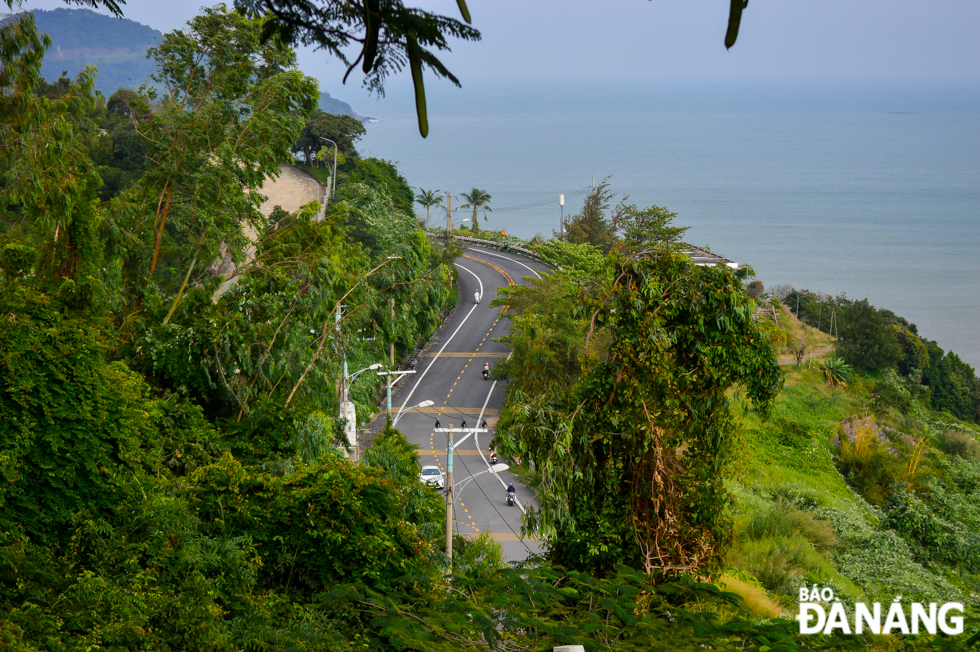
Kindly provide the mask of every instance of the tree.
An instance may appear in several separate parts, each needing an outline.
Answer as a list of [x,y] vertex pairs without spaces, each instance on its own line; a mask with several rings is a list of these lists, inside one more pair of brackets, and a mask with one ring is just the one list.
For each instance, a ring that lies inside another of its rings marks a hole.
[[441,205],[444,196],[438,194],[440,191],[425,190],[420,187],[415,197],[415,203],[416,203],[426,208],[426,229],[430,229],[430,211],[431,207]]
[[678,214],[663,207],[652,205],[648,208],[640,209],[634,204],[623,206],[617,217],[614,227],[619,234],[628,250],[639,251],[654,245],[661,243],[669,244],[677,242],[690,227],[676,227],[671,225],[673,220]]
[[615,242],[615,235],[613,227],[606,217],[606,213],[614,196],[609,187],[609,176],[595,187],[585,200],[582,211],[578,214],[570,218],[566,231],[566,240],[574,244],[590,244],[598,249],[604,254],[609,252]]
[[[551,561],[587,572],[610,573],[617,562],[651,573],[708,572],[718,565],[730,541],[731,529],[726,510],[730,500],[722,485],[724,464],[731,451],[733,433],[726,394],[734,384],[745,384],[747,394],[765,413],[783,381],[774,355],[751,318],[754,305],[731,270],[723,267],[695,267],[683,254],[661,252],[649,257],[611,259],[613,281],[582,287],[573,300],[566,292],[550,291],[551,300],[565,305],[554,324],[536,317],[534,300],[520,300],[507,314],[513,325],[505,341],[517,344],[507,369],[532,369],[540,357],[549,373],[539,381],[532,373],[517,375],[498,428],[497,445],[505,454],[532,460],[542,480],[538,489],[539,508],[528,512],[527,527],[548,535]],[[562,337],[549,336],[546,327]]]
[[357,143],[366,133],[366,129],[360,121],[350,116],[341,114],[330,114],[317,109],[306,121],[302,131],[292,147],[292,152],[303,152],[307,164],[312,164],[313,154],[325,145],[330,145],[320,138],[328,139],[336,143],[339,154],[349,159],[355,159],[359,157],[356,148]]
[[163,89],[158,109],[137,126],[146,141],[152,165],[133,190],[129,207],[132,212],[130,228],[148,238],[149,259],[133,261],[148,280],[153,279],[162,255],[168,259],[165,269],[186,269],[159,280],[169,290],[177,292],[172,305],[176,305],[196,270],[199,279],[214,260],[225,255],[241,263],[249,242],[244,228],[261,229],[263,219],[258,209],[264,198],[258,191],[268,176],[279,175],[281,161],[289,157],[289,147],[302,128],[302,119],[296,114],[312,112],[318,94],[316,82],[296,69],[295,53],[277,40],[261,41],[263,20],[249,20],[221,5],[207,9],[189,22],[185,31],[170,32],[149,52],[158,64],[153,80]]
[[87,117],[95,104],[93,94],[94,72],[90,67],[82,72],[75,83],[66,80],[53,99],[38,96],[37,91],[43,82],[39,73],[44,51],[51,44],[49,36],[38,33],[32,14],[19,14],[17,18],[0,26],[0,52],[4,53],[0,66],[0,210],[7,214],[3,221],[25,220],[42,231],[44,243],[50,250],[50,259],[60,275],[72,275],[79,255],[87,255],[86,247],[79,247],[72,236],[66,241],[61,235],[76,219],[85,218],[88,223],[73,233],[80,236],[94,220],[92,200],[101,184],[80,137],[80,128],[89,122]]
[[460,206],[460,208],[472,208],[472,227],[475,232],[479,232],[478,210],[482,208],[484,212],[484,219],[486,220],[486,212],[492,212],[489,203],[491,199],[491,195],[485,191],[473,187],[469,193],[460,193],[466,199],[466,203]]
[[858,369],[884,371],[894,366],[902,356],[902,352],[893,330],[888,327],[882,315],[865,298],[845,308],[839,319],[839,339],[837,343],[837,351],[849,364]]

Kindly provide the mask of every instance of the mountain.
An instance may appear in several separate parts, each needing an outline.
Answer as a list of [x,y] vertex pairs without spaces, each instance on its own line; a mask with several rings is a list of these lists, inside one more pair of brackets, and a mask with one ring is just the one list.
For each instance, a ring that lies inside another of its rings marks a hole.
[[47,33],[52,38],[52,46],[47,52],[40,72],[48,82],[58,79],[64,71],[72,79],[89,63],[97,68],[96,88],[108,96],[120,87],[138,88],[154,70],[154,63],[146,57],[146,50],[151,47],[162,37],[162,33],[135,21],[105,16],[89,10],[60,8],[51,11],[33,10],[35,21],[40,31]]
[[[146,51],[163,37],[161,32],[135,21],[105,16],[86,9],[69,9],[59,8],[51,11],[37,10],[33,11],[35,21],[39,29],[51,36],[52,46],[46,53],[40,74],[49,82],[55,81],[64,73],[72,79],[89,63],[97,68],[96,88],[107,97],[121,87],[136,89],[154,72],[154,63],[146,57]],[[364,122],[371,122],[375,119],[358,115],[349,104],[333,97],[328,93],[322,93],[318,105],[326,113],[349,115]]]
[[330,93],[322,93],[318,102],[318,108],[326,113],[335,114],[342,114],[351,116],[365,123],[376,122],[375,118],[360,115],[356,113],[348,103],[342,101],[331,97]]

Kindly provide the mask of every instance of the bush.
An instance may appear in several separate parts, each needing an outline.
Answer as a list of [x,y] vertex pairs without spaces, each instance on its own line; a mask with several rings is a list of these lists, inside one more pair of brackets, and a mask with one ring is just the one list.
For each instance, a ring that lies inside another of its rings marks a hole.
[[855,490],[870,503],[880,507],[886,504],[891,494],[891,487],[900,475],[900,464],[896,457],[890,453],[886,445],[887,439],[882,431],[877,428],[869,417],[858,422],[853,437],[844,432],[840,436],[840,444],[836,452],[838,470]]
[[781,537],[791,537],[798,534],[808,540],[817,550],[827,551],[838,542],[833,527],[829,522],[817,519],[811,514],[799,510],[792,503],[778,498],[769,508],[754,515],[745,530],[746,535],[751,539],[758,539]]
[[939,442],[943,451],[948,455],[969,459],[980,456],[980,445],[975,438],[965,431],[945,430],[938,435]]

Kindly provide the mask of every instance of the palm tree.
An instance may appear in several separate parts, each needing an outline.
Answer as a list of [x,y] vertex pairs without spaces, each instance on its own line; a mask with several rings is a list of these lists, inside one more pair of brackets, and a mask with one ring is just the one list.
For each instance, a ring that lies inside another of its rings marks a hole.
[[426,229],[429,230],[429,224],[430,208],[441,204],[443,199],[442,195],[439,195],[440,190],[425,190],[420,187],[418,189],[418,193],[415,197],[415,203],[425,207],[426,209]]
[[473,211],[472,218],[472,227],[474,231],[479,231],[478,217],[477,212],[481,207],[484,211],[484,219],[486,220],[486,212],[492,212],[489,203],[491,199],[491,195],[485,191],[474,187],[469,193],[460,193],[466,199],[467,203],[463,204],[460,208],[467,208],[472,207]]

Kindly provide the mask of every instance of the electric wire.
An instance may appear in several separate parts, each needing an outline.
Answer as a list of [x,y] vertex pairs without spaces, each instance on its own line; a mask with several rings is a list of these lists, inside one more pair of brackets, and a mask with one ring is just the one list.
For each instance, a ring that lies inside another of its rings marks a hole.
[[[492,208],[494,213],[533,208],[549,205],[555,201],[554,197],[546,200],[538,200],[521,204],[496,208]],[[570,193],[565,193],[565,198],[580,196],[591,192],[591,187],[587,187],[574,191]]]
[[[501,514],[494,501],[490,499],[486,492],[482,487],[479,482],[475,481],[471,484],[475,484],[480,490],[488,502],[504,523],[518,539],[529,553],[534,554],[534,552],[527,544],[521,536],[519,532],[515,531],[513,527],[509,523],[505,517]],[[471,474],[462,456],[459,456],[459,460],[470,477]]]

